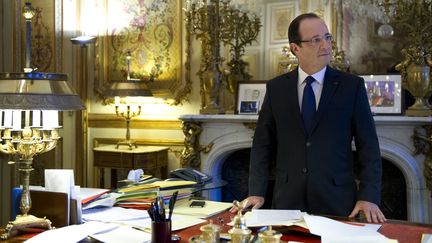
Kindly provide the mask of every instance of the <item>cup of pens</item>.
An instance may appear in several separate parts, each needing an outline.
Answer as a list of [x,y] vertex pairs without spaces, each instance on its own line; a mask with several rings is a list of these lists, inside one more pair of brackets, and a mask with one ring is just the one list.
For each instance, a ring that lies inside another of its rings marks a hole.
[[151,242],[156,243],[171,243],[171,219],[174,207],[178,192],[176,191],[172,196],[169,201],[169,206],[168,204],[169,211],[168,216],[166,215],[163,198],[162,196],[158,196],[152,204],[150,208],[148,209],[148,213],[152,221],[151,226],[151,232],[152,238]]

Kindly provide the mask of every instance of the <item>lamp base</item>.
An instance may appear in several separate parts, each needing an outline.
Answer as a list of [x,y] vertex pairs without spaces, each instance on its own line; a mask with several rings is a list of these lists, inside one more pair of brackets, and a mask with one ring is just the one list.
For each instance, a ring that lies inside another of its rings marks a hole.
[[121,141],[117,143],[116,148],[117,149],[119,149],[120,144],[121,145],[125,145],[129,147],[129,150],[132,150],[135,146],[135,148],[139,148],[138,147],[135,141],[129,140],[123,140],[125,141]]
[[10,221],[5,228],[5,233],[0,236],[0,239],[3,240],[9,239],[17,235],[21,232],[25,231],[26,228],[34,228],[47,229],[49,230],[54,228],[51,225],[51,221],[45,218],[39,218],[32,215],[26,214],[28,215],[17,215],[16,219],[14,221]]

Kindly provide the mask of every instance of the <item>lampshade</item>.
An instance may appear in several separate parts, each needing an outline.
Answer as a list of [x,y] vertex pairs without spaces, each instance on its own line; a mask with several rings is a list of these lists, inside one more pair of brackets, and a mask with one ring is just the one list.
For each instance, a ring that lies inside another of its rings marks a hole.
[[31,73],[0,73],[0,109],[31,110],[80,110],[84,108],[83,104],[79,96],[70,86],[67,80],[67,75],[63,74],[51,73],[29,72]]
[[122,96],[120,97],[131,96],[151,96],[153,95],[151,91],[145,81],[139,80],[113,80],[107,88],[104,93],[107,97]]

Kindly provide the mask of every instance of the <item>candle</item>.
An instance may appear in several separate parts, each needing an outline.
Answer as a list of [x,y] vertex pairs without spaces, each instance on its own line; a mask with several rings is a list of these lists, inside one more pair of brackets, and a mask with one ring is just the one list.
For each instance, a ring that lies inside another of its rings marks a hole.
[[41,111],[39,110],[33,110],[32,113],[32,126],[35,127],[40,127],[41,125]]
[[51,110],[51,115],[52,119],[51,120],[51,124],[53,128],[59,127],[59,115],[58,117],[59,112],[57,110],[53,110],[52,112]]
[[115,105],[119,105],[120,103],[120,97],[119,96],[115,96],[114,100],[115,98]]
[[8,128],[12,127],[12,110],[5,110],[4,126],[5,127],[10,127]]
[[58,111],[56,110],[45,110],[43,111],[42,112],[42,123],[43,129],[51,129],[59,126],[58,119]]
[[23,111],[19,110],[14,110],[13,113],[13,129],[21,129],[22,122],[21,119],[22,116],[21,113]]
[[48,110],[43,110],[42,113],[42,123],[43,129],[49,129],[51,128],[49,115],[50,115]]
[[24,118],[25,120],[24,127],[29,127],[30,125],[30,110],[25,110],[24,113]]

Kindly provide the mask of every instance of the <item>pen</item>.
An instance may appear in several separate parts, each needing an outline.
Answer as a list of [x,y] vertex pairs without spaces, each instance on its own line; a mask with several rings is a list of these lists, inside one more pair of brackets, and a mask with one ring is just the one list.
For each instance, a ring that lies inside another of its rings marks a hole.
[[153,203],[151,203],[151,205],[149,209],[147,211],[152,221],[155,221],[153,211]]
[[147,233],[151,233],[151,229],[149,228],[142,227],[136,226],[132,226],[132,228],[137,230],[142,231]]
[[169,215],[168,220],[171,220],[172,215],[174,207],[178,193],[178,191],[175,191],[171,197],[169,201]]
[[162,196],[158,196],[157,200],[159,213],[160,221],[161,222],[165,221],[166,219],[165,210],[163,201],[163,197]]

